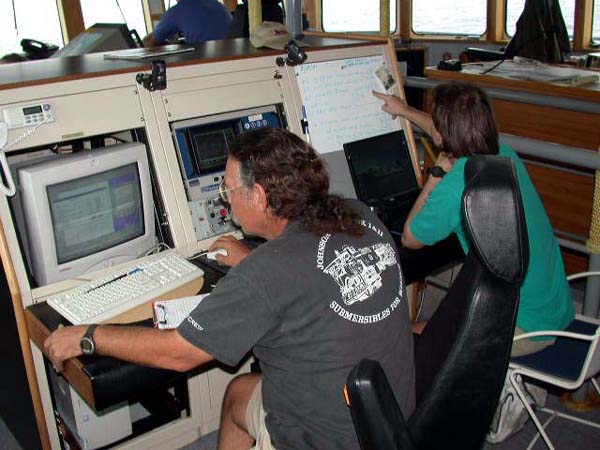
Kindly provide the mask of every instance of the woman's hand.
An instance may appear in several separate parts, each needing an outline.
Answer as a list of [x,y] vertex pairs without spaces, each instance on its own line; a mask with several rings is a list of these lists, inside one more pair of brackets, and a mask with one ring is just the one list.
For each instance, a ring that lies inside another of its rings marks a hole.
[[438,156],[436,160],[435,165],[440,166],[445,172],[449,172],[452,168],[456,160],[454,157],[450,156],[443,152],[439,152]]
[[381,109],[391,115],[395,118],[398,116],[406,117],[410,113],[411,107],[403,100],[395,96],[372,91],[373,95],[384,102]]
[[384,111],[390,114],[394,118],[400,116],[416,125],[431,137],[435,145],[438,147],[442,147],[442,138],[438,131],[436,130],[430,115],[408,105],[406,101],[395,96],[372,91],[373,95],[384,102],[381,108]]

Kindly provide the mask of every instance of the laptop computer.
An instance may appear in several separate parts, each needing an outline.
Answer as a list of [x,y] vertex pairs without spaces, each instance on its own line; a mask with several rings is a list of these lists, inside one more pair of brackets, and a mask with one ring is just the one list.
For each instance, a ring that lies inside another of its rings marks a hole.
[[381,135],[343,144],[343,146],[355,190],[358,198],[376,211],[390,232],[400,234],[402,230],[408,214],[420,192],[405,135],[403,129]]

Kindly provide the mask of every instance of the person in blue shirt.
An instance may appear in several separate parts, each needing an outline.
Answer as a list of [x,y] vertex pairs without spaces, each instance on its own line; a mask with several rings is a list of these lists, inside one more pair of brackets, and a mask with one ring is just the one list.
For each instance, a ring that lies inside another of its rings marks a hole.
[[168,39],[176,35],[181,35],[188,44],[196,44],[211,40],[218,40],[227,38],[232,18],[231,13],[224,5],[216,0],[178,0],[176,5],[165,12],[155,30],[144,38],[144,45],[153,46],[165,44]]
[[[515,335],[536,331],[565,329],[574,318],[574,308],[567,281],[561,253],[550,222],[540,198],[522,162],[515,152],[507,145],[499,143],[497,126],[489,99],[479,87],[465,83],[448,83],[439,85],[433,90],[432,116],[407,105],[404,101],[392,96],[374,92],[375,96],[384,101],[382,109],[394,116],[401,116],[416,124],[431,136],[435,144],[443,149],[408,217],[403,230],[402,243],[406,248],[417,249],[440,241],[452,233],[456,234],[466,254],[471,246],[461,219],[461,198],[465,187],[464,168],[468,158],[475,154],[489,154],[507,157],[514,161],[524,206],[529,238],[530,259],[525,279],[521,288]],[[519,340],[513,344],[512,355],[517,356],[536,352],[553,343],[553,339],[533,339]]]

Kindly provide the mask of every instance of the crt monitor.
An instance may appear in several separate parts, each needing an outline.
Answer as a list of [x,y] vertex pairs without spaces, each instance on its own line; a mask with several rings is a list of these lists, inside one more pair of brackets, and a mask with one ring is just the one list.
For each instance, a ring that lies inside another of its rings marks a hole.
[[27,236],[29,264],[38,285],[44,285],[131,260],[144,254],[155,245],[154,207],[148,161],[145,146],[139,143],[115,145],[102,149],[66,155],[21,168],[18,172],[19,193]]

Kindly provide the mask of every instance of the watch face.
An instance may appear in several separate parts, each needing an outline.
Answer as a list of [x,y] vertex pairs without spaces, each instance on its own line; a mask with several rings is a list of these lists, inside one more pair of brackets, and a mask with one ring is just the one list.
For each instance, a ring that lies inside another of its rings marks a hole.
[[430,173],[432,176],[440,178],[444,176],[447,173],[439,166],[435,166],[430,169]]
[[93,354],[94,350],[94,345],[93,341],[89,338],[85,337],[81,339],[80,344],[80,348],[82,352],[86,355],[88,355]]

